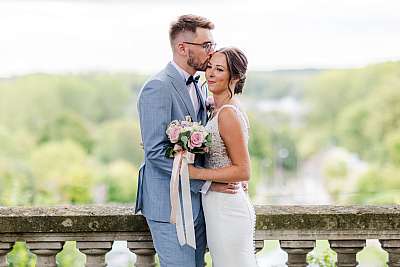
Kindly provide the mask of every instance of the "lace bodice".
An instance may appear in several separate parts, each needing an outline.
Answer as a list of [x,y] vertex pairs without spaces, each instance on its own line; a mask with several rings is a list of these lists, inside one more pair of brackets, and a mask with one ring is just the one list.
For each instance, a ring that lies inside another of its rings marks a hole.
[[227,152],[226,147],[219,132],[218,121],[218,115],[220,111],[224,108],[231,108],[235,110],[241,122],[242,127],[247,143],[249,136],[249,126],[248,119],[245,113],[236,106],[232,105],[223,105],[211,120],[209,120],[205,127],[210,134],[211,132],[212,140],[210,150],[206,155],[205,160],[205,168],[219,168],[229,166],[231,165],[231,161]]

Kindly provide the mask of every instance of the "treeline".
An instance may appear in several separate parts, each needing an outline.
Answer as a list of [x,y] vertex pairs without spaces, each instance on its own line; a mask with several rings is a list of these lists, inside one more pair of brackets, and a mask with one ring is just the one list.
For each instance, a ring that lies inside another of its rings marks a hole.
[[331,146],[344,147],[363,161],[368,163],[368,169],[356,177],[350,177],[353,166],[340,159],[330,163],[326,170],[330,180],[328,186],[336,201],[347,203],[400,203],[400,84],[400,62],[390,62],[357,69],[327,71],[310,80],[306,87],[305,95],[310,107],[308,119],[307,132],[302,139],[305,143],[312,144],[304,154],[312,154],[322,147]]
[[0,81],[0,205],[75,203],[114,202],[133,202],[135,197],[137,167],[142,159],[138,124],[136,120],[136,93],[146,77],[129,74],[110,75],[106,74],[89,74],[87,75],[32,75]]
[[[126,73],[122,74],[47,75],[38,74],[19,77],[0,81],[0,205],[33,205],[44,204],[121,202],[134,203],[136,195],[137,171],[144,155],[140,145],[140,133],[137,118],[136,102],[138,93],[147,76]],[[258,169],[259,161],[268,156],[267,141],[263,135],[268,129],[260,124],[255,117],[252,121],[254,136],[251,141],[250,145],[254,160],[254,178],[251,185],[251,194],[255,194],[255,185],[263,174]]]
[[[137,169],[142,160],[143,152],[140,146],[140,138],[136,107],[137,93],[148,76],[129,73],[109,74],[90,73],[86,74],[52,75],[39,74],[0,80],[0,205],[114,202],[134,202],[135,198]],[[336,157],[323,166],[327,177],[327,187],[335,201],[346,203],[399,203],[400,176],[400,62],[390,62],[357,69],[341,70],[315,70],[260,72],[249,72],[243,97],[251,102],[252,107],[248,109],[251,125],[251,136],[249,146],[252,162],[252,175],[249,192],[254,196],[257,184],[262,180],[276,175],[276,171],[294,173],[302,162],[329,148],[340,146],[368,164],[367,170],[354,177],[353,166],[348,160]],[[307,108],[306,117],[302,117],[295,127],[290,114],[278,111],[257,111],[255,103],[264,100],[278,100],[288,96],[295,98]]]

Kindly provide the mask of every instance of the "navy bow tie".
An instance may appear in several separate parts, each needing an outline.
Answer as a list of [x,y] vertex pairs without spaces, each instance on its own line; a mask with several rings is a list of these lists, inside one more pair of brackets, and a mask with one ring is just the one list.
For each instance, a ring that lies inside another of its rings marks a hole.
[[199,80],[200,76],[201,75],[198,75],[194,77],[192,75],[190,76],[189,77],[186,82],[186,85],[189,85],[193,82],[197,84]]

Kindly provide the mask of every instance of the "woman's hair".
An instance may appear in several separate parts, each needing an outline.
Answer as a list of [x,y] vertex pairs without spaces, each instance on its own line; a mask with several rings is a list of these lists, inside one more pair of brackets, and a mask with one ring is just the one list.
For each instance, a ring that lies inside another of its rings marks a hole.
[[[240,80],[237,82],[233,91],[233,94],[241,94],[243,90],[244,85],[246,78],[247,65],[248,63],[247,59],[243,52],[239,49],[234,47],[225,47],[227,48],[222,48],[216,51],[225,55],[227,61],[227,65],[229,70],[229,79],[228,88],[231,80]],[[233,97],[231,87],[230,90],[231,97]]]

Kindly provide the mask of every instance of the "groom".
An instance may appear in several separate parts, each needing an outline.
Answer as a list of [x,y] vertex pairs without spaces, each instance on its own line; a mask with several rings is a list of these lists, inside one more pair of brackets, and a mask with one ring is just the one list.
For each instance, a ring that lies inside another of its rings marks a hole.
[[175,225],[170,223],[171,204],[170,199],[170,182],[173,160],[165,157],[165,147],[168,141],[165,131],[169,123],[174,120],[184,120],[186,116],[190,116],[193,121],[198,121],[205,125],[207,116],[205,104],[205,92],[202,92],[195,76],[196,71],[204,71],[215,45],[211,32],[214,28],[213,23],[204,17],[192,15],[183,15],[170,25],[169,35],[173,56],[173,60],[160,72],[146,82],[139,94],[138,105],[141,132],[145,154],[144,162],[139,171],[138,191],[135,212],[141,211],[148,223],[152,236],[155,248],[160,260],[161,267],[203,267],[206,244],[205,225],[201,201],[201,193],[205,193],[209,190],[228,193],[234,193],[237,188],[230,185],[212,183],[211,186],[203,181],[197,180],[190,180],[190,186],[196,243],[196,249],[186,245],[180,246],[178,239]]

